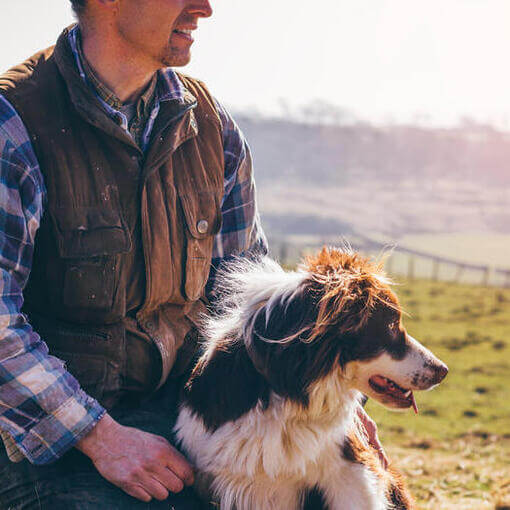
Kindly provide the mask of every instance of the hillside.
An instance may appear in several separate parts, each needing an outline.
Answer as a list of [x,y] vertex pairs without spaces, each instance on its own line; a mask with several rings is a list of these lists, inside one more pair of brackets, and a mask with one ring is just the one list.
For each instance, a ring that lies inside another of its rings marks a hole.
[[270,236],[279,236],[283,234],[346,235],[353,231],[386,235],[396,240],[405,235],[428,233],[464,233],[475,232],[510,233],[510,135],[485,126],[472,125],[454,129],[427,129],[410,126],[378,128],[363,123],[344,126],[296,123],[273,119],[238,116],[237,119],[253,149],[261,210],[264,224]]

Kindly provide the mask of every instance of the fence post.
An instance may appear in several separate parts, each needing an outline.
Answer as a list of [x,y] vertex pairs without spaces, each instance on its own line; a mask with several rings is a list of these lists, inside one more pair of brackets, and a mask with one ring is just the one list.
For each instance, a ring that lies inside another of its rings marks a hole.
[[490,274],[490,268],[488,267],[486,267],[483,273],[483,276],[482,283],[484,286],[488,286]]
[[433,259],[433,266],[432,279],[433,281],[437,281],[439,276],[439,262],[437,259]]
[[457,266],[457,270],[456,272],[454,281],[457,283],[459,282],[464,269],[464,267],[462,264],[458,264]]
[[409,280],[413,280],[414,278],[414,257],[411,255],[410,254],[408,261],[408,274],[407,276]]

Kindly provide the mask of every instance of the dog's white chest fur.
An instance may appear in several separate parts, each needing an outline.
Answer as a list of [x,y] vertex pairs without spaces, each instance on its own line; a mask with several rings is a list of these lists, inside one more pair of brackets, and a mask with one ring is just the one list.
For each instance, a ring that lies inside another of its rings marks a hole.
[[[183,406],[179,415],[175,430],[185,452],[197,469],[197,488],[203,495],[219,501],[221,510],[297,510],[302,508],[305,491],[315,487],[320,488],[330,510],[382,510],[387,508],[384,491],[371,472],[364,466],[350,462],[342,456],[342,447],[347,434],[353,425],[357,398],[348,399],[342,404],[336,402],[334,410],[323,412],[313,419],[298,406],[273,394],[269,406],[264,410],[260,404],[237,420],[225,423],[213,432],[207,430],[202,420],[187,407]],[[320,405],[326,406],[330,405],[325,394]]]

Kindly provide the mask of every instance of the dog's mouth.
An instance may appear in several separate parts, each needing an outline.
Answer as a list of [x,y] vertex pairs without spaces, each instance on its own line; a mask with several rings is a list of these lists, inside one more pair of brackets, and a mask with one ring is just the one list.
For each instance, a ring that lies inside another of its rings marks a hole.
[[369,380],[369,385],[375,392],[390,398],[399,407],[412,407],[415,413],[418,414],[418,409],[414,395],[412,390],[403,388],[390,379],[380,375],[374,375]]

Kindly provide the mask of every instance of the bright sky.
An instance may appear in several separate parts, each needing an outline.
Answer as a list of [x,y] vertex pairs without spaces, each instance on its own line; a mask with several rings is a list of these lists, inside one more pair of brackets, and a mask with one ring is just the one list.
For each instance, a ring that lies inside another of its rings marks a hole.
[[[218,98],[235,109],[254,107],[264,112],[276,112],[282,98],[290,105],[297,106],[320,98],[352,111],[363,118],[375,121],[393,120],[404,121],[429,118],[432,123],[449,124],[464,115],[510,127],[510,0],[211,0],[215,13],[213,18],[201,21],[194,47],[194,59],[186,72],[205,80]],[[61,29],[72,20],[67,0],[1,0],[0,71],[18,62],[35,51],[54,42]]]

